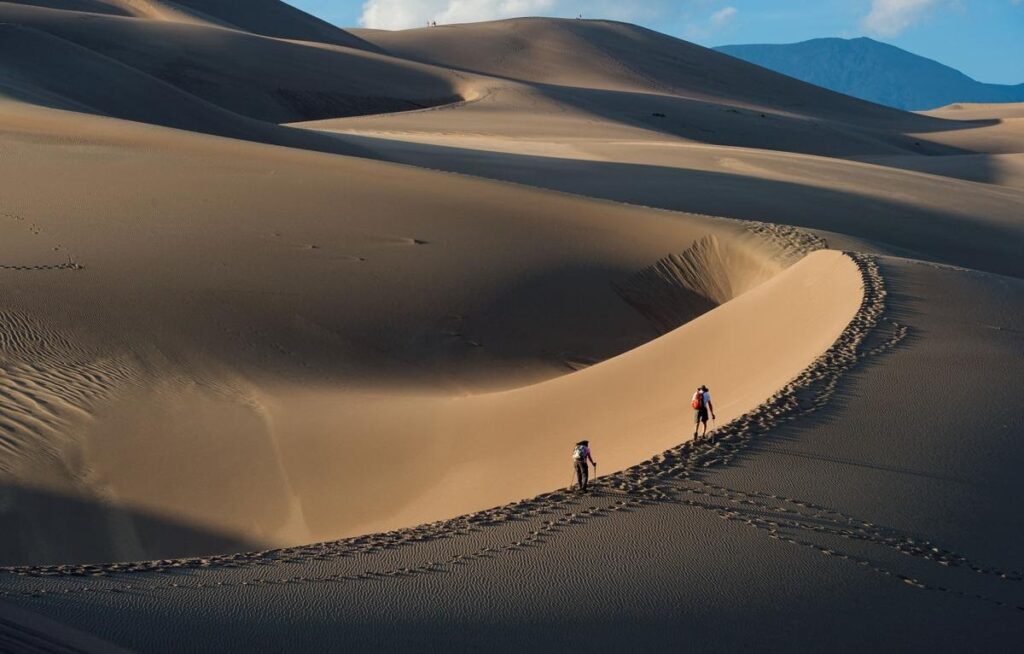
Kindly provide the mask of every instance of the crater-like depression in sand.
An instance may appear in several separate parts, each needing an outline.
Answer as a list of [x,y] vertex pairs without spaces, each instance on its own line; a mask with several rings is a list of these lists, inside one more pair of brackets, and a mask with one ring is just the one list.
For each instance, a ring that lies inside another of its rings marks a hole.
[[[431,227],[383,230],[351,222],[325,229],[323,211],[287,223],[254,225],[233,241],[218,233],[218,220],[200,224],[201,240],[172,236],[138,259],[97,257],[105,244],[79,240],[75,270],[24,272],[30,292],[13,298],[4,314],[0,417],[5,452],[2,521],[20,536],[0,545],[7,566],[141,560],[227,553],[329,540],[445,519],[565,487],[570,480],[569,452],[575,440],[590,438],[601,474],[618,471],[691,437],[691,390],[702,382],[712,388],[719,426],[753,408],[787,383],[831,345],[858,309],[862,284],[855,264],[814,237],[795,229],[633,208],[520,190],[532,201],[534,212],[473,222],[454,213]],[[197,249],[209,249],[182,274],[177,249]],[[567,216],[587,212],[587,228]]]

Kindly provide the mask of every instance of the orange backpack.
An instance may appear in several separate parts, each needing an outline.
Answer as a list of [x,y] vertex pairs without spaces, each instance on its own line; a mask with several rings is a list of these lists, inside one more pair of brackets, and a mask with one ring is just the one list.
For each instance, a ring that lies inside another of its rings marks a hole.
[[702,391],[698,391],[694,396],[692,400],[692,408],[699,411],[703,406],[703,399],[704,395]]

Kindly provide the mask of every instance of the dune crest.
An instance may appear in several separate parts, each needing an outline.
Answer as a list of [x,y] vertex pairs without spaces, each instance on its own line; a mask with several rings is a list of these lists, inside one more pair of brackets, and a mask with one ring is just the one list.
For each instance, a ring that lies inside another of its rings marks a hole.
[[[422,306],[416,323],[438,324],[436,336],[414,329],[400,368],[380,356],[355,369],[344,358],[363,337],[359,314],[309,315],[322,294],[352,293],[343,276],[324,284],[306,276],[299,305],[294,286],[275,281],[280,297],[256,312],[244,295],[213,291],[219,317],[211,325],[206,301],[190,310],[179,301],[162,308],[141,299],[155,286],[187,283],[174,267],[137,270],[129,260],[113,268],[107,250],[72,237],[62,245],[86,262],[79,276],[33,280],[54,288],[42,297],[56,298],[93,277],[152,278],[136,290],[125,286],[98,304],[110,307],[50,335],[41,325],[56,317],[48,303],[18,303],[30,316],[10,323],[7,375],[13,388],[57,388],[46,379],[81,380],[81,390],[45,401],[61,408],[53,425],[22,425],[10,433],[9,475],[76,498],[90,498],[256,544],[284,546],[397,527],[481,509],[561,485],[564,467],[558,444],[583,430],[607,442],[604,464],[612,471],[677,441],[686,430],[687,403],[666,399],[686,396],[686,343],[735,338],[735,364],[716,357],[710,370],[691,374],[726,388],[729,372],[742,370],[743,344],[761,346],[727,325],[752,323],[746,319],[715,317],[764,287],[777,285],[776,277],[803,278],[788,272],[807,252],[823,244],[798,232],[699,217],[674,218],[624,207],[589,205],[587,221],[608,221],[581,271],[607,269],[608,273],[543,273],[538,289],[522,257],[538,230],[514,250],[509,239],[485,254],[491,268],[514,264],[488,285],[464,288],[475,303],[501,305],[500,320],[466,313],[453,322],[443,315],[458,305]],[[268,232],[283,258],[263,262],[271,279],[300,252],[327,257],[303,275],[370,267],[402,287],[410,282],[390,261],[415,256],[403,248],[457,252],[481,242],[471,235],[429,230],[418,239],[350,240],[353,254],[340,258],[327,243],[308,247]],[[689,261],[684,282],[701,303],[684,304],[677,295],[661,296],[658,307],[674,316],[675,325],[658,324],[655,313],[631,310],[643,276],[633,274],[660,253],[666,237],[691,245],[672,261]],[[123,558],[146,559],[202,553],[151,537],[129,537],[132,522],[122,519],[108,531],[93,529],[91,539],[68,540],[49,562],[70,562],[109,546]],[[756,403],[823,349],[853,309],[839,305],[822,313],[839,321],[817,341],[799,337],[800,350],[765,378],[747,375],[719,410],[722,420]],[[582,200],[536,194],[533,210],[548,216],[547,234],[557,242],[566,210],[584,206]],[[622,380],[647,377],[653,386],[610,407],[613,416],[591,410],[585,397],[621,393]],[[646,222],[650,239],[625,263],[616,225],[627,216],[632,227]],[[103,336],[105,316],[141,302],[130,331],[113,344]],[[508,478],[489,471],[490,439],[518,443]],[[451,287],[417,287],[440,302],[467,281],[427,256],[423,261],[432,276],[449,275]],[[625,351],[682,323],[701,334],[671,345]],[[239,337],[279,311],[281,299],[300,313],[268,334]],[[620,422],[664,406],[671,408],[641,432]],[[412,438],[432,444],[414,459],[396,461],[385,453],[407,449]],[[11,561],[41,563],[24,558],[40,550],[28,540],[24,550],[8,552]],[[32,406],[14,401],[2,410],[13,423]],[[489,183],[467,180],[452,184],[452,192],[464,194]],[[340,369],[331,370],[313,344],[333,350]],[[377,338],[389,350],[409,339],[402,332]],[[43,542],[54,540],[53,525],[37,523],[34,529]],[[300,173],[305,158],[278,161]],[[856,275],[840,268],[829,274],[856,282]],[[561,379],[583,360],[589,369]],[[535,259],[538,274],[556,262]],[[376,310],[377,299],[367,297],[362,311]],[[179,248],[166,240],[160,247],[169,255]],[[483,203],[492,214],[500,196]],[[47,456],[76,462],[54,466]],[[165,460],[178,460],[183,467],[164,468]],[[800,321],[804,308],[786,316]],[[801,292],[805,309],[816,306]],[[856,291],[841,296],[856,303]],[[450,469],[439,483],[436,471]],[[460,261],[455,254],[436,261]]]

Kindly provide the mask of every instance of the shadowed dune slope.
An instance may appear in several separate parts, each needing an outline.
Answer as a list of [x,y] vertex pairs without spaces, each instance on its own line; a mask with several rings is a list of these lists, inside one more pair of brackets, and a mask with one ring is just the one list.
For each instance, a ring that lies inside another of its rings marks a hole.
[[[448,71],[357,49],[268,38],[254,34],[200,24],[128,18],[0,3],[0,21],[44,32],[132,69],[212,104],[246,117],[276,123],[307,119],[415,109],[459,99],[459,81]],[[86,98],[97,93],[89,88],[89,79],[69,76],[57,54],[41,53],[45,60],[54,60],[55,68],[36,81],[45,87],[48,78],[58,78],[66,88],[64,96],[74,100],[74,87]],[[138,78],[126,74],[117,89],[112,78],[106,78],[107,89],[115,96],[137,94]],[[34,48],[19,53],[20,59],[32,59]],[[73,56],[65,65],[80,66]]]
[[164,125],[176,128],[242,138],[254,138],[263,131],[258,125],[124,64],[39,30],[3,23],[0,27],[0,55],[4,59],[0,71],[0,94],[14,100],[54,108]]
[[689,98],[757,108],[770,108],[798,115],[841,118],[865,124],[900,122],[928,124],[928,120],[822,89],[708,49],[634,25],[607,21],[524,18],[499,21],[397,31],[358,30],[358,34],[388,51],[404,57],[522,81],[564,86],[677,95]]
[[[802,226],[831,233],[830,239],[855,238],[851,246],[1024,277],[1024,262],[1019,245],[1024,236],[1024,191],[997,185],[1014,186],[1014,160],[995,155],[968,155],[941,157],[909,157],[896,163],[905,167],[951,167],[975,165],[969,172],[980,184],[842,159],[762,150],[750,147],[730,148],[682,142],[660,134],[617,132],[602,138],[594,131],[546,131],[568,127],[554,119],[540,123],[534,137],[509,138],[498,129],[484,133],[459,133],[464,108],[384,119],[367,118],[309,123],[309,127],[335,133],[340,141],[382,158],[429,168],[454,171],[645,206]],[[890,159],[877,156],[864,158],[884,164]]]
[[1017,153],[960,155],[939,157],[891,156],[863,157],[859,160],[885,166],[920,172],[944,177],[948,177],[989,184],[995,184],[1024,190],[1024,152]]
[[6,0],[10,3],[72,11],[178,22],[197,22],[232,28],[273,37],[325,43],[373,50],[375,47],[349,33],[279,0],[247,0],[243,3],[230,0]]

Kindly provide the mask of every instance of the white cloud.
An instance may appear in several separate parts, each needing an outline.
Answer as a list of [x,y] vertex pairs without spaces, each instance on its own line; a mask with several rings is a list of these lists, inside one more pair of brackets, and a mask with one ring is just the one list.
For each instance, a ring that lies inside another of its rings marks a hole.
[[[697,3],[696,11],[685,16],[685,27],[682,31],[685,38],[695,42],[706,41],[728,27],[731,22],[735,19],[740,11],[733,6],[727,6],[717,10],[708,15],[704,13],[707,9],[707,5],[712,3],[712,0],[703,0]],[[699,17],[702,13],[704,17]]]
[[365,27],[383,29],[402,29],[425,26],[428,22],[435,21],[439,24],[470,22],[534,15],[565,17],[574,17],[581,13],[586,17],[628,21],[653,20],[663,17],[673,11],[676,3],[671,0],[649,0],[645,2],[632,2],[620,0],[365,0],[359,23]]
[[435,21],[440,24],[471,22],[547,13],[556,9],[557,0],[368,0],[364,3],[360,24],[366,27],[381,29],[401,29],[425,26],[428,21]]
[[710,20],[711,24],[716,27],[721,27],[733,19],[739,11],[735,7],[729,6],[712,13]]
[[889,37],[896,36],[921,19],[938,4],[940,0],[872,0],[871,8],[868,14],[863,20],[863,25],[865,29],[876,34]]

